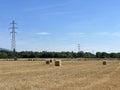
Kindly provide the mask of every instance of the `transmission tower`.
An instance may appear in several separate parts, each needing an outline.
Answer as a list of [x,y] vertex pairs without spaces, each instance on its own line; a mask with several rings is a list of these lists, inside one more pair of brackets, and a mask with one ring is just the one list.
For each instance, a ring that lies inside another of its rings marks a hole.
[[78,52],[80,52],[80,44],[78,44]]
[[13,56],[14,60],[18,59],[16,57],[16,42],[15,33],[16,35],[15,28],[16,30],[15,24],[16,24],[14,20],[13,20],[11,24],[12,25],[10,29],[12,29],[11,34],[12,34],[11,47],[11,48],[13,52]]

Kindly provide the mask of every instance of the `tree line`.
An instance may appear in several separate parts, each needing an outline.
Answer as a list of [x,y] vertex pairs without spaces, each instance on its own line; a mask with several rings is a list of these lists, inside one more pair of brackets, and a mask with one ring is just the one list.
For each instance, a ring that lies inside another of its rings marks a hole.
[[[92,54],[94,53],[79,51],[81,52],[50,52],[44,51],[40,52],[26,51],[22,51],[20,52],[16,52],[16,54],[15,54],[17,58],[120,58],[120,53],[112,53],[100,52],[96,52],[96,54]],[[13,56],[13,52],[9,51],[5,51],[4,50],[0,51],[0,58],[12,58]]]

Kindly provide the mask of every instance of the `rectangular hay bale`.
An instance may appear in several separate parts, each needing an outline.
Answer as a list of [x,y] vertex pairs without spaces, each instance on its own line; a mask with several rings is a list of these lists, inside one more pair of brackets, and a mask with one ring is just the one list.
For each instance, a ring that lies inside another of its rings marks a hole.
[[106,60],[103,60],[103,65],[106,65],[107,64]]
[[46,60],[46,64],[50,64],[50,60]]
[[55,66],[61,66],[61,60],[56,60],[55,62]]

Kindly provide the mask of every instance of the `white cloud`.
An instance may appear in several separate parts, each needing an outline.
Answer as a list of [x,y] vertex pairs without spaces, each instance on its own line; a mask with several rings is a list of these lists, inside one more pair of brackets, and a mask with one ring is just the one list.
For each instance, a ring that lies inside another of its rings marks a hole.
[[51,33],[47,32],[40,32],[35,34],[42,35],[51,35]]
[[98,33],[95,33],[95,35],[104,36],[109,36],[116,37],[120,37],[120,32],[102,32]]
[[113,36],[120,37],[120,32],[116,32],[112,34],[115,35]]
[[97,37],[95,36],[104,37],[102,36],[111,37],[120,37],[120,32],[104,32],[90,33],[86,33],[78,32],[76,33],[68,33],[68,35],[74,36],[78,37],[76,36],[83,37]]

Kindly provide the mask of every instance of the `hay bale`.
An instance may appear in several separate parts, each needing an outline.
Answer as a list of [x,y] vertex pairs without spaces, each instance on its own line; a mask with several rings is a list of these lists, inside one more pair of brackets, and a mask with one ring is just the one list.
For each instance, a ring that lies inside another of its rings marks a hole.
[[50,59],[50,63],[54,62],[53,61],[53,59]]
[[106,60],[103,60],[103,65],[106,65],[107,64]]
[[55,62],[55,66],[61,66],[61,60],[56,60]]
[[46,64],[50,64],[50,60],[46,60]]

